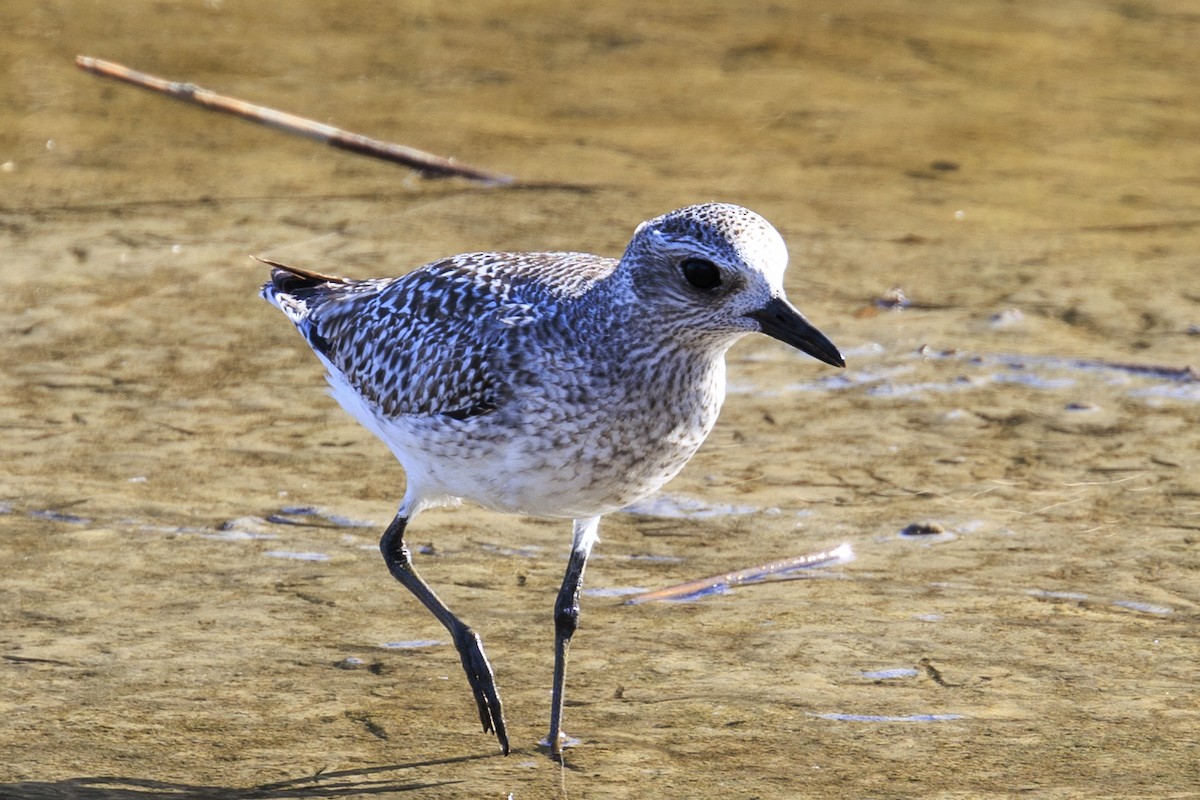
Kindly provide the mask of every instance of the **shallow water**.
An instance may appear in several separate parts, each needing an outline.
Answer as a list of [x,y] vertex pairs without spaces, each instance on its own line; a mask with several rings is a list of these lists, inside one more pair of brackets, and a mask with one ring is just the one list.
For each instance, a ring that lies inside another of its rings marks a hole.
[[[1200,18],[1189,3],[868,3],[635,5],[619,1],[581,10],[547,4],[148,3],[15,2],[0,9],[7,44],[0,54],[0,280],[7,302],[0,447],[0,796],[97,798],[290,796],[550,797],[1193,796],[1200,791],[1200,718],[1195,697],[1200,519],[1200,360]],[[836,373],[760,337],[731,351],[729,402],[709,443],[662,497],[605,521],[572,654],[565,724],[578,741],[563,771],[537,752],[549,705],[553,599],[566,558],[568,526],[462,509],[424,516],[410,534],[427,579],[489,643],[516,751],[506,760],[477,728],[469,694],[446,634],[389,579],[374,544],[402,492],[402,471],[325,394],[317,363],[279,315],[255,296],[264,274],[250,253],[355,276],[397,274],[437,256],[478,249],[584,249],[615,256],[640,219],[710,198],[742,203],[772,219],[790,243],[789,295],[848,355],[849,369]],[[81,74],[71,64],[82,52],[548,184],[507,190],[435,181]],[[858,555],[828,579],[766,582],[683,603],[625,604],[630,588],[655,589],[845,543]],[[942,526],[935,535],[900,535],[912,523]]]

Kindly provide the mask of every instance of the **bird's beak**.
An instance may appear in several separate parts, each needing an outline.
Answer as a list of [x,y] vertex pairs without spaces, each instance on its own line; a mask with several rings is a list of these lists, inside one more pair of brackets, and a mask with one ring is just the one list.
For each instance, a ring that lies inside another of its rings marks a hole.
[[845,367],[845,361],[836,346],[823,334],[807,321],[803,315],[783,297],[773,297],[763,308],[748,315],[759,323],[763,332],[823,362],[836,367]]

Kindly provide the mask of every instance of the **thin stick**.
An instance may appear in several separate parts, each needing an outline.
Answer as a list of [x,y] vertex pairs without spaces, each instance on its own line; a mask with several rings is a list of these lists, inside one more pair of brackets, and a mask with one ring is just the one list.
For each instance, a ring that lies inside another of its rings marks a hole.
[[703,578],[637,595],[627,600],[626,605],[665,600],[686,600],[734,586],[759,582],[772,578],[778,579],[796,570],[835,566],[854,560],[854,553],[850,543],[844,543],[834,549],[803,555],[737,571]]
[[425,177],[436,178],[454,176],[492,184],[509,184],[515,182],[511,176],[463,164],[455,160],[401,145],[378,140],[288,113],[250,103],[210,91],[190,83],[173,82],[108,61],[86,56],[76,56],[75,63],[80,69],[97,75],[122,81],[212,110],[227,113],[247,120],[320,141],[336,148],[404,165],[419,172]]

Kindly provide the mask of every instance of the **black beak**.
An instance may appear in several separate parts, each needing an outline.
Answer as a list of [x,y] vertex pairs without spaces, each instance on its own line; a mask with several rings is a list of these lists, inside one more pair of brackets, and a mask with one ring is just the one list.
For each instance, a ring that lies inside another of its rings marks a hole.
[[836,346],[823,334],[807,321],[801,313],[785,299],[781,297],[775,297],[761,309],[748,315],[759,323],[764,333],[785,343],[827,364],[837,367],[845,367],[845,361]]

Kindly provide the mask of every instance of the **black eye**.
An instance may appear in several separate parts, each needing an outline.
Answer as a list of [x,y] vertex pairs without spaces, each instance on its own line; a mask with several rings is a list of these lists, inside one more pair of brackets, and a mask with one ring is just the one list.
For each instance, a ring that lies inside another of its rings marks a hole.
[[721,284],[721,276],[718,267],[710,261],[702,259],[686,259],[680,263],[680,268],[684,277],[691,286],[703,290],[712,290]]

